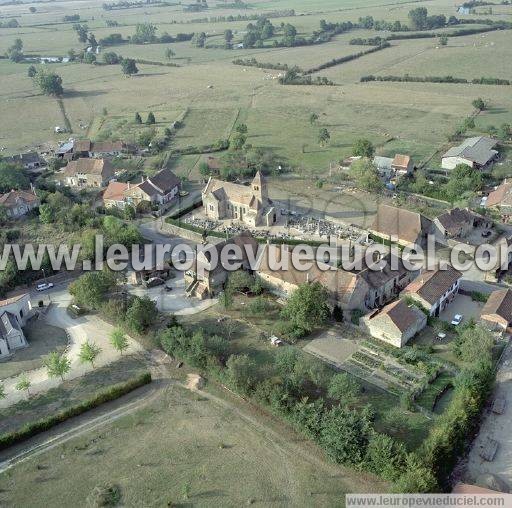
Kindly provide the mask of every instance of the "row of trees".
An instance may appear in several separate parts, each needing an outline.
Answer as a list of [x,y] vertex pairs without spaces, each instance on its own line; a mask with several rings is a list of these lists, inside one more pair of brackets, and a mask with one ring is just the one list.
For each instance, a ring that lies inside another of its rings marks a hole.
[[[46,369],[49,378],[60,378],[63,382],[65,376],[71,371],[71,362],[67,356],[57,351],[52,352],[43,359],[43,365]],[[80,363],[85,364],[89,364],[95,369],[95,361],[103,350],[95,343],[88,340],[81,345],[78,355]],[[121,328],[115,328],[110,335],[109,341],[113,348],[122,355],[129,347],[129,340]],[[32,384],[27,374],[22,374],[14,388],[19,391],[25,391],[29,397]],[[6,395],[4,383],[0,383],[0,399],[4,399]]]
[[511,84],[511,80],[491,77],[484,77],[471,79],[456,77],[450,75],[444,76],[411,76],[407,74],[402,76],[390,75],[381,75],[383,76],[369,75],[360,78],[361,82],[381,81],[386,82],[408,82],[431,83],[441,83],[464,84],[468,83],[486,85],[503,85],[507,86]]

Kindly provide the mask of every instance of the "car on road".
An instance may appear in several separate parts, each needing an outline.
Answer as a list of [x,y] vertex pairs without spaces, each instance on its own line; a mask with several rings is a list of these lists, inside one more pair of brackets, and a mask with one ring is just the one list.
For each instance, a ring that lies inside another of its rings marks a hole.
[[145,284],[146,288],[150,288],[159,286],[165,284],[165,281],[162,279],[158,277],[153,277],[149,279],[148,279]]
[[39,291],[44,291],[50,289],[54,287],[54,284],[50,282],[51,283],[41,283],[36,286],[36,290]]
[[452,325],[457,326],[461,323],[463,319],[463,315],[457,314],[456,314],[452,320],[451,323]]

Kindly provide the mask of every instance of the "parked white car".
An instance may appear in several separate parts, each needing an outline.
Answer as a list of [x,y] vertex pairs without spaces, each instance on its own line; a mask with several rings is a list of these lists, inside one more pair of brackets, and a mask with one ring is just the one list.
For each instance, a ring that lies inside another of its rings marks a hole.
[[36,286],[36,290],[39,291],[44,291],[50,289],[54,287],[54,284],[50,282],[51,283],[41,283]]
[[452,325],[457,326],[461,323],[463,319],[463,315],[457,314],[456,314],[452,320],[451,323]]

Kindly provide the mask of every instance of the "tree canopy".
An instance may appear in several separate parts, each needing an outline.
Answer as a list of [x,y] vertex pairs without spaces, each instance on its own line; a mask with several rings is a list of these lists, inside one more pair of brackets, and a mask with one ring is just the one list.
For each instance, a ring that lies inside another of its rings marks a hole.
[[29,179],[25,174],[22,167],[18,165],[0,161],[0,193],[4,193],[14,189],[25,189],[29,187]]
[[92,309],[99,309],[106,301],[108,293],[115,287],[117,278],[113,272],[104,271],[102,272],[90,272],[81,276],[69,285],[69,292],[77,303]]
[[328,298],[327,290],[318,282],[301,284],[292,294],[288,300],[286,305],[282,311],[282,317],[290,321],[293,325],[307,333],[311,332],[316,326],[320,326],[328,319],[329,311],[327,304]]
[[353,149],[353,155],[356,156],[371,158],[374,156],[375,150],[374,146],[369,140],[364,138],[359,138],[356,142]]
[[43,93],[47,95],[53,95],[58,96],[63,94],[62,78],[57,74],[51,70],[43,69],[39,69],[33,78],[34,83],[41,91]]
[[384,185],[379,176],[377,170],[370,160],[366,159],[363,159],[353,162],[350,168],[350,174],[359,187],[370,192],[379,192],[384,186]]
[[123,58],[121,62],[121,64],[122,72],[126,75],[130,76],[138,73],[139,71],[136,65],[136,63],[134,59],[127,58]]

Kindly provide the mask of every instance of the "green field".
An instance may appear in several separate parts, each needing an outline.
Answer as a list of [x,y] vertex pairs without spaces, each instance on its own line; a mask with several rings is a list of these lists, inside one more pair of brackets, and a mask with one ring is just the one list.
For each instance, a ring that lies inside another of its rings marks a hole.
[[[156,112],[159,133],[178,115],[186,111],[185,125],[172,142],[170,148],[205,145],[230,135],[237,118],[249,125],[248,142],[255,146],[269,147],[297,172],[324,176],[331,161],[350,155],[355,139],[364,136],[374,141],[381,155],[392,155],[397,151],[409,153],[419,162],[445,146],[447,136],[472,110],[471,99],[483,96],[494,109],[476,120],[480,127],[512,121],[512,96],[508,87],[493,86],[399,83],[359,83],[361,76],[371,74],[452,75],[469,78],[482,76],[511,77],[510,66],[502,65],[512,57],[512,30],[449,39],[448,47],[437,49],[437,39],[393,41],[391,48],[318,72],[337,83],[335,87],[303,86],[282,86],[274,78],[280,72],[232,65],[233,58],[255,58],[260,62],[283,63],[307,68],[366,49],[348,44],[351,38],[387,34],[368,30],[356,30],[338,36],[329,43],[306,47],[233,50],[195,48],[189,42],[141,45],[127,44],[106,48],[124,56],[165,63],[165,48],[172,47],[176,54],[172,61],[180,67],[139,64],[140,73],[132,78],[124,78],[118,66],[99,66],[76,63],[50,65],[62,76],[65,89],[62,109],[56,99],[40,95],[26,74],[28,65],[0,60],[0,101],[3,121],[0,127],[0,147],[11,153],[66,139],[69,135],[54,135],[53,128],[69,120],[75,136],[137,138],[141,128],[133,124],[134,112]],[[379,0],[356,2],[352,0],[321,2],[315,0],[251,2],[251,9],[236,10],[223,7],[221,2],[213,2],[207,13],[184,13],[180,6],[138,8],[104,11],[100,2],[90,0],[79,3],[67,2],[37,4],[37,13],[31,14],[26,6],[4,6],[2,14],[17,17],[21,26],[16,29],[0,29],[0,54],[19,36],[23,41],[26,53],[48,56],[65,56],[68,50],[82,48],[70,23],[62,23],[63,16],[78,13],[98,39],[111,33],[134,34],[136,22],[154,22],[158,28],[158,34],[208,32],[208,44],[220,44],[225,28],[235,31],[235,42],[243,37],[247,21],[199,23],[195,20],[205,17],[250,14],[294,8],[297,16],[271,19],[276,27],[282,22],[294,23],[300,35],[310,36],[322,19],[334,22],[352,20],[370,14],[379,19],[406,21],[412,3]],[[445,0],[414,3],[428,7],[430,13],[454,14],[453,5]],[[511,19],[512,6],[499,6],[491,18],[495,20]],[[175,161],[177,171],[188,175],[197,158]],[[327,128],[331,136],[330,145],[320,148],[317,139],[321,127]],[[313,112],[319,115],[318,125],[311,126],[308,119]],[[116,20],[120,27],[106,27],[105,20]],[[90,127],[82,130],[80,123]]]
[[[368,475],[360,475],[328,462],[317,448],[307,443],[284,424],[277,425],[273,420],[258,414],[242,402],[217,397],[215,393],[205,396],[191,393],[178,386],[168,385],[162,389],[142,408],[131,414],[58,446],[30,460],[22,462],[0,477],[0,503],[4,506],[41,506],[41,500],[52,506],[93,506],[86,501],[95,487],[107,483],[118,488],[121,495],[120,506],[217,506],[236,507],[253,504],[269,506],[344,506],[344,493],[386,490],[386,484]],[[34,495],[33,485],[37,485],[37,496]]]

